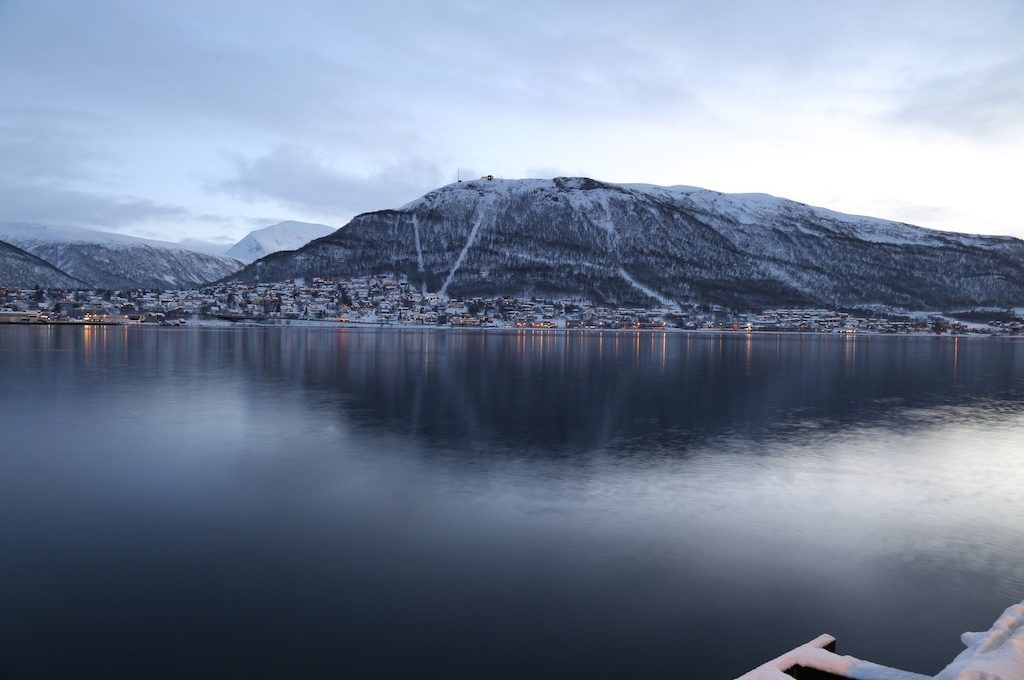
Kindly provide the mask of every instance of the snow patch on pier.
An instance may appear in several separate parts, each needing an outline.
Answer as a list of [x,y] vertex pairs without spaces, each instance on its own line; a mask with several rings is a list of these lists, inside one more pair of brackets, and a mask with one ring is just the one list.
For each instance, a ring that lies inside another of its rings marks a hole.
[[809,668],[853,680],[1024,680],[1024,602],[1008,607],[988,631],[964,633],[961,638],[967,648],[937,675],[933,677],[883,666],[848,656],[838,655],[826,649],[836,641],[831,635],[823,635],[772,660],[741,676],[736,680],[793,680],[786,672],[796,667]]
[[961,639],[967,648],[946,668],[937,676],[935,680],[1024,680],[1024,602],[1008,607],[988,631],[963,633]]
[[810,668],[853,680],[932,680],[927,676],[892,668],[861,660],[851,656],[839,655],[825,648],[835,643],[835,637],[825,634],[784,654],[741,676],[736,680],[792,680],[792,676],[784,672],[795,667]]

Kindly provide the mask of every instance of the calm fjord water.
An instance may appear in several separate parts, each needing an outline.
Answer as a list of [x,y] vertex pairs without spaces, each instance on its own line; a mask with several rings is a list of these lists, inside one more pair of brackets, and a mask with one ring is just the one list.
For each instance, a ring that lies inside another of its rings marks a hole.
[[962,630],[985,627],[1009,604],[1024,598],[1024,342],[985,339],[603,333],[0,327],[0,677],[29,678],[476,676],[658,676],[727,679],[824,631],[838,635],[841,652],[934,674],[959,650]]

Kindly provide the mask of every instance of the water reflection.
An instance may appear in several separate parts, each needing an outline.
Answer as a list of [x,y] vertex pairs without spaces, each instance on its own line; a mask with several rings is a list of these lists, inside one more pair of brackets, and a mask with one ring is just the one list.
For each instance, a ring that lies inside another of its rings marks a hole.
[[601,676],[677,674],[685,665],[701,678],[729,677],[825,630],[838,635],[845,651],[932,673],[956,651],[961,630],[986,624],[1024,590],[1019,560],[1024,538],[1021,437],[1024,433],[1024,362],[1020,343],[989,339],[836,337],[729,334],[148,329],[143,328],[0,328],[0,432],[12,432],[0,462],[0,676],[69,677],[84,668],[102,677],[394,674]]
[[[995,400],[1017,403],[1024,389],[1024,365],[1020,343],[983,339],[752,335],[683,335],[664,333],[542,333],[347,332],[332,334],[305,333],[262,335],[256,345],[242,341],[242,360],[252,361],[251,350],[258,346],[263,367],[270,376],[300,376],[307,394],[334,395],[346,415],[371,428],[386,427],[440,444],[467,442],[503,448],[586,449],[618,443],[639,449],[668,437],[675,441],[738,432],[757,437],[805,435],[800,424],[831,428],[884,417],[902,418],[902,409]],[[960,342],[971,344],[964,380],[958,381]]]

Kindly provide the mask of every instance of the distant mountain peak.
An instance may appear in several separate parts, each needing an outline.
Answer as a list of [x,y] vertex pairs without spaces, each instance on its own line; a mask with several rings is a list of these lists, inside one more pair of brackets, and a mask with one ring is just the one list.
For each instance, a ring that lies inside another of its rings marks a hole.
[[295,250],[315,239],[326,236],[334,232],[335,228],[324,225],[288,220],[252,231],[232,247],[227,250],[226,255],[244,262],[249,263],[272,253],[288,250]]

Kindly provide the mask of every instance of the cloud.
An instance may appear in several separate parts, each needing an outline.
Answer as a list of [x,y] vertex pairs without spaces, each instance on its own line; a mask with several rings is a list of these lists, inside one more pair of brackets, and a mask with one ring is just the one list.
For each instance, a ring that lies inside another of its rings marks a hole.
[[206,225],[236,225],[240,220],[206,213],[195,215],[183,206],[157,201],[104,187],[110,179],[108,168],[117,166],[122,159],[98,142],[110,122],[88,113],[69,109],[0,106],[0,220],[91,227],[117,231],[129,228],[138,235],[164,239],[184,223]]
[[90,193],[56,186],[0,183],[0,218],[9,221],[18,221],[106,228],[112,229],[155,219],[180,220],[189,216],[189,211],[182,207],[159,203],[143,198]]
[[526,169],[526,176],[530,178],[547,179],[562,176],[571,176],[578,173],[573,173],[567,172],[558,168],[545,166],[537,166]]
[[96,149],[91,136],[99,127],[97,118],[89,114],[65,109],[30,107],[1,107],[0,112],[0,220],[61,224],[112,229],[155,219],[179,220],[190,215],[185,208],[131,195],[78,188],[75,183],[89,184],[89,180],[96,177],[95,163],[110,159],[109,155]]
[[209,239],[188,238],[184,238],[178,241],[181,246],[187,249],[199,252],[215,255],[223,255],[236,243],[238,239],[223,236]]
[[0,181],[67,181],[84,177],[88,174],[89,165],[102,156],[89,145],[89,125],[94,122],[91,115],[79,112],[35,107],[0,107]]
[[[145,123],[155,129],[185,129],[194,134],[278,133],[287,129],[295,138],[314,139],[342,136],[351,144],[382,144],[408,141],[410,126],[406,107],[393,98],[394,88],[380,89],[392,71],[386,61],[365,57],[376,45],[366,47],[350,27],[358,18],[358,10],[337,26],[329,27],[316,20],[315,4],[276,7],[235,2],[215,4],[191,0],[160,7],[116,0],[100,0],[88,5],[48,4],[45,9],[30,1],[6,0],[0,6],[0,74],[0,89],[15,103],[32,106],[73,102]],[[309,22],[288,32],[286,25]]]
[[941,225],[952,223],[965,217],[961,211],[945,206],[915,204],[911,202],[895,199],[874,200],[867,204],[863,204],[850,207],[850,212],[869,215],[929,228],[942,229]]
[[313,213],[345,215],[404,204],[444,182],[443,174],[435,164],[415,159],[399,164],[393,164],[366,174],[357,174],[339,169],[334,162],[310,151],[292,146],[279,146],[266,155],[253,158],[235,158],[236,175],[211,185],[211,189],[228,193],[247,201],[268,200]]
[[981,68],[974,68],[958,74],[931,78],[910,88],[902,94],[903,101],[887,115],[898,123],[936,128],[971,137],[1004,137],[1024,130],[1024,58]]
[[[824,3],[817,0],[643,0],[628,7],[608,1],[395,0],[357,5],[326,0],[142,3],[125,0],[66,3],[0,0],[0,178],[6,197],[30,186],[26,200],[7,209],[24,214],[35,204],[41,221],[76,211],[111,221],[146,212],[207,234],[226,233],[257,213],[335,222],[360,211],[401,204],[454,177],[456,165],[506,175],[590,174],[606,178],[766,190],[799,198],[827,169],[835,173],[850,149],[906,169],[895,186],[868,190],[840,180],[850,200],[863,202],[895,194],[907,198],[911,180],[935,166],[916,152],[898,156],[910,130],[955,132],[948,183],[910,199],[923,205],[942,204],[951,186],[974,186],[970,161],[1024,126],[1024,5],[1018,0],[861,0],[855,3]],[[990,164],[986,181],[957,199],[968,227],[978,205],[999,203],[1003,223],[1016,219],[1012,199],[991,196],[1002,172]],[[159,216],[183,204],[196,216]],[[207,212],[233,216],[222,227]],[[1011,148],[1002,166],[1019,166]],[[758,158],[778,159],[767,170]],[[54,203],[31,197],[50,192]],[[723,157],[737,160],[719,172]]]

